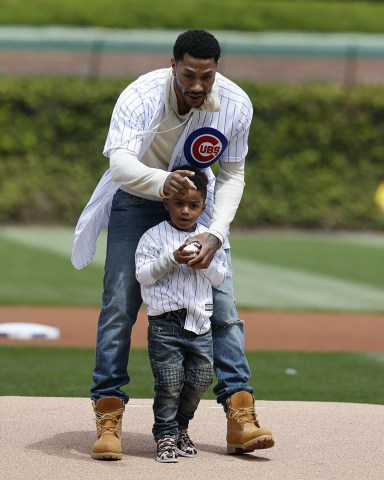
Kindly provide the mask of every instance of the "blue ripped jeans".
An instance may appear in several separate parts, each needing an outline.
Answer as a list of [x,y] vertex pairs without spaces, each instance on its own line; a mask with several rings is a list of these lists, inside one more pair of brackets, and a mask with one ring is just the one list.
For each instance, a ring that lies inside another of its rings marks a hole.
[[[121,388],[129,383],[130,379],[127,369],[131,342],[131,335],[142,301],[140,291],[140,286],[135,277],[135,252],[139,239],[146,230],[168,218],[162,203],[143,199],[118,190],[114,196],[109,223],[102,303],[99,319],[96,346],[95,365],[93,375],[94,383],[91,388],[91,398],[95,401],[103,397],[118,397],[126,403],[129,399],[128,394]],[[230,272],[221,287],[213,289],[214,310],[211,318],[214,355],[214,367],[217,378],[217,384],[214,388],[218,403],[224,404],[227,398],[238,391],[247,391],[253,394],[253,389],[247,384],[250,377],[250,371],[244,351],[244,340],[243,323],[238,317],[234,301],[231,271],[230,251],[226,250]]]
[[187,312],[185,308],[153,317],[149,316],[148,337],[148,347],[151,366],[155,381],[155,396],[153,405],[154,423],[152,431],[155,441],[167,434],[177,439],[178,429],[188,429],[189,422],[193,417],[202,396],[213,381],[213,353],[212,334],[211,330],[200,336],[183,328]]

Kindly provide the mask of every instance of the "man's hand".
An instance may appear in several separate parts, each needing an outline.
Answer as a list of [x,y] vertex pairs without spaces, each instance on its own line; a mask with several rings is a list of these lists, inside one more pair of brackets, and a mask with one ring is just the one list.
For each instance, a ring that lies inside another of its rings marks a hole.
[[165,197],[170,197],[176,193],[184,196],[188,194],[189,190],[196,190],[196,187],[192,181],[188,177],[196,175],[193,171],[183,170],[174,170],[167,178],[164,184],[163,190]]
[[198,255],[194,255],[192,259],[187,262],[188,266],[195,269],[203,269],[208,268],[217,250],[220,248],[221,244],[220,240],[209,232],[205,232],[188,238],[184,244],[179,248],[184,248],[185,245],[192,243],[196,241],[200,242],[202,246]]

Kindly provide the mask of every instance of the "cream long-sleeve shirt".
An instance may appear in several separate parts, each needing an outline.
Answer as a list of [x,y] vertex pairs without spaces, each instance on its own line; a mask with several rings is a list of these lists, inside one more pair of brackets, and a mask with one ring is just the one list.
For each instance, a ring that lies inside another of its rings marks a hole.
[[[125,148],[113,149],[110,153],[110,168],[112,179],[117,182],[122,184],[121,188],[131,194],[153,200],[158,200],[164,197],[163,189],[165,181],[169,174],[168,170],[170,158],[186,122],[193,112],[201,110],[215,111],[219,110],[219,102],[216,84],[212,89],[204,105],[198,109],[193,109],[186,115],[179,115],[177,111],[177,100],[170,75],[167,81],[165,89],[168,94],[160,123],[155,136],[140,161],[136,152]],[[213,218],[209,231],[217,237],[223,245],[229,226],[235,215],[243,193],[244,185],[244,161],[233,163],[222,163],[216,180],[213,209]]]
[[[240,201],[244,185],[244,162],[248,149],[248,136],[253,113],[252,105],[246,93],[237,85],[217,72],[213,93],[216,99],[212,104],[211,109],[194,109],[183,125],[176,128],[178,137],[176,145],[172,145],[173,150],[170,159],[166,158],[160,168],[153,167],[145,155],[161,144],[156,142],[156,138],[162,135],[161,126],[168,103],[172,76],[170,67],[150,72],[140,77],[126,88],[119,97],[113,111],[110,126],[103,153],[109,158],[113,158],[111,169],[115,171],[113,179],[110,169],[105,172],[80,216],[75,229],[71,261],[75,268],[80,269],[85,267],[93,258],[96,248],[96,241],[101,228],[107,228],[113,197],[118,188],[131,189],[135,195],[152,196],[153,200],[161,201],[164,183],[171,170],[187,163],[186,148],[190,138],[208,128],[223,135],[228,143],[226,148],[221,152],[219,160],[220,167],[216,180],[210,167],[205,169],[209,178],[207,206],[199,220],[215,235],[221,240],[226,236]],[[120,150],[124,151],[123,170],[115,169],[115,155],[120,156]],[[134,157],[130,156],[129,152],[134,153]]]

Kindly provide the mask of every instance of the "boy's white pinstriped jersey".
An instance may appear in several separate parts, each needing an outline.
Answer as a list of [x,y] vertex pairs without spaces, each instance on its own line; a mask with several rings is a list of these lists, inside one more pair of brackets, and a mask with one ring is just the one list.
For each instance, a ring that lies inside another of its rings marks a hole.
[[[208,269],[193,269],[184,264],[179,264],[169,258],[173,252],[179,248],[188,237],[207,231],[205,226],[197,224],[195,232],[186,232],[178,230],[170,225],[168,221],[164,221],[147,231],[141,238],[136,251],[136,276],[141,285],[141,293],[149,315],[156,315],[184,308],[188,309],[184,328],[198,334],[206,333],[210,328],[210,317],[212,313],[212,286],[218,286],[224,281],[227,271],[227,261],[225,251],[221,248],[217,251]],[[151,272],[153,263],[161,261],[161,257],[165,257],[170,270],[161,278],[156,281]]]
[[[136,152],[140,161],[154,138],[165,104],[165,85],[171,71],[168,67],[148,73],[140,77],[123,91],[116,104],[104,150],[106,157],[111,149],[124,146]],[[192,113],[186,124],[174,148],[169,164],[168,170],[187,163],[184,146],[189,135],[198,129],[205,127],[216,129],[224,135],[228,141],[228,145],[220,157],[220,163],[231,163],[244,162],[248,149],[248,135],[253,113],[252,105],[248,96],[241,88],[221,74],[217,73],[215,83],[220,106],[218,111],[199,110]],[[107,228],[113,196],[120,185],[112,180],[110,172],[108,169],[101,179],[79,219],[75,231],[72,253],[72,264],[79,269],[85,267],[93,258],[96,247],[96,241],[101,228]],[[213,205],[215,178],[210,167],[205,169],[210,181],[208,191],[206,211],[201,216],[201,222],[209,228],[214,220]]]

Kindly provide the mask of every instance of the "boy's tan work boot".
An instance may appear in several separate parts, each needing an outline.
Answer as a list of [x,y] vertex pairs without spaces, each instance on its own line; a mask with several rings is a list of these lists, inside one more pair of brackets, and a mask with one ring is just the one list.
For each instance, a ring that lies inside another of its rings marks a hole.
[[275,444],[272,433],[268,428],[260,428],[254,408],[255,398],[248,392],[242,391],[236,393],[227,399],[227,410],[226,414],[227,420],[227,454],[240,454],[250,452],[259,449],[271,448]]
[[114,397],[106,397],[93,402],[93,407],[96,417],[97,439],[93,446],[91,458],[102,460],[120,460],[122,456],[121,438],[122,432],[122,419],[125,406],[124,402],[118,398]]

